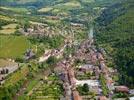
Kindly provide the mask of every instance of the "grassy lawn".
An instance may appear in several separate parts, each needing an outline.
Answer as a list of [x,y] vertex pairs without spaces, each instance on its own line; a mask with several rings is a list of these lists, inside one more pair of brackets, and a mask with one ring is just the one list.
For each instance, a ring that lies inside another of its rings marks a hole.
[[0,38],[0,58],[18,58],[23,57],[24,54],[27,49],[30,48],[30,44],[26,37],[22,36],[5,36],[1,35]]

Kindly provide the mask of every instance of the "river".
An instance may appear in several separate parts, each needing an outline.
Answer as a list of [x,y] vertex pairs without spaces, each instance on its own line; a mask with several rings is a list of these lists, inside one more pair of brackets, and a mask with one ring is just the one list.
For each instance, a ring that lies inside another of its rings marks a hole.
[[92,26],[91,25],[88,35],[89,38],[93,39],[94,29],[93,31],[94,27]]

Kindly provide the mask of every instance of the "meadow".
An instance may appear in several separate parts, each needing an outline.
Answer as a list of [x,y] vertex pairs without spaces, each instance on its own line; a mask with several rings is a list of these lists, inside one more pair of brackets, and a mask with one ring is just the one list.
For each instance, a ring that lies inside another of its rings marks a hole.
[[8,17],[10,16],[5,16],[0,14],[0,20],[10,21],[15,20],[15,19]]
[[43,13],[45,13],[52,12],[53,14],[66,15],[64,16],[68,15],[70,10],[80,8],[81,6],[80,2],[76,1],[68,1],[70,2],[57,4],[56,5],[48,7],[44,7],[38,10],[38,12]]
[[2,25],[2,30],[0,30],[0,33],[3,34],[11,34],[15,32],[16,30],[17,24],[13,23],[14,24],[10,24],[3,26]]
[[0,7],[1,9],[11,11],[17,13],[27,13],[28,11],[28,9],[20,7]]
[[53,9],[52,7],[45,7],[47,8],[42,8],[37,11],[39,12],[47,12]]
[[26,37],[22,36],[9,36],[1,35],[0,38],[0,58],[14,58],[12,59],[17,58],[23,57],[24,54],[27,49],[30,48],[30,43],[27,39]]

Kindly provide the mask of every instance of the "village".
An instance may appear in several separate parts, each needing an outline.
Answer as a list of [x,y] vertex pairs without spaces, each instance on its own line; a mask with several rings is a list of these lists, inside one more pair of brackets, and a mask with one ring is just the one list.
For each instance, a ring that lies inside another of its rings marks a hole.
[[4,0],[0,2],[1,7],[0,8],[0,100],[134,100],[134,69],[133,64],[134,59],[133,52],[133,26],[133,18],[132,14],[133,10],[133,0]]
[[[64,95],[64,97],[61,97],[61,100],[90,100],[94,99],[99,100],[112,100],[112,97],[116,91],[118,93],[134,94],[133,90],[129,90],[129,88],[123,85],[120,86],[116,85],[116,83],[112,78],[113,75],[117,74],[117,70],[115,69],[109,68],[105,63],[106,61],[104,57],[102,52],[97,50],[95,46],[94,47],[94,43],[93,39],[89,39],[82,41],[77,47],[77,48],[73,54],[70,54],[66,57],[60,60],[56,65],[54,69],[54,73],[58,76],[63,83]],[[58,49],[54,49],[46,51],[42,57],[40,57],[38,62],[41,63],[41,62],[45,62],[49,57],[54,56],[59,59],[62,55],[63,56],[65,48],[72,47],[73,43],[66,40],[65,41],[65,45],[62,47]],[[5,78],[8,74],[12,73],[17,70],[19,65],[14,63],[15,64],[11,65],[15,67],[7,67],[9,66],[0,69],[1,84],[3,84],[6,78]],[[81,87],[85,85],[85,84],[88,86],[89,90],[86,95],[82,95],[79,90],[78,87]],[[28,50],[25,55],[25,58],[26,60],[34,58],[35,55],[34,54],[31,50]]]
[[[78,49],[75,53],[74,55],[69,55],[68,58],[62,60],[58,63],[56,68],[54,69],[57,74],[58,74],[60,78],[63,82],[64,93],[65,95],[65,100],[72,100],[70,99],[77,100],[89,100],[93,99],[97,100],[112,100],[112,96],[113,96],[115,92],[130,93],[129,88],[125,86],[120,86],[116,85],[116,82],[112,79],[112,75],[117,74],[117,70],[111,69],[113,68],[108,68],[105,63],[105,58],[104,58],[102,53],[97,51],[94,46],[93,40],[91,39],[88,40],[86,40],[81,43]],[[77,89],[78,86],[84,86],[82,85],[87,84],[90,92],[95,94],[94,98],[90,95],[84,96],[86,95],[80,95],[79,91]],[[83,63],[77,65],[73,64],[78,60]],[[105,82],[106,83],[102,83],[104,82],[102,78],[104,78]],[[104,90],[108,92],[105,94]],[[85,75],[89,73],[91,75]]]
[[[78,86],[82,86],[85,84],[87,84],[89,89],[89,92],[94,93],[94,99],[99,100],[112,100],[112,96],[113,96],[115,92],[120,93],[134,94],[131,92],[134,90],[128,90],[130,89],[126,86],[122,85],[116,85],[116,83],[112,78],[112,76],[118,73],[116,69],[109,68],[105,63],[106,61],[103,55],[103,53],[95,49],[94,43],[92,39],[87,39],[89,40],[84,40],[79,46],[74,54],[69,54],[68,57],[64,58],[56,64],[56,66],[54,69],[54,71],[59,77],[62,81],[63,82],[64,94],[65,98],[64,99],[62,98],[61,100],[72,100],[70,99],[77,100],[86,100],[93,99],[91,95],[80,95],[80,94],[77,88]],[[61,57],[63,54],[64,49],[68,47],[68,46],[71,47],[73,43],[71,42],[67,42],[67,44],[63,46],[64,47],[58,50],[48,51],[47,51],[42,58],[41,56],[39,62],[42,62],[46,60],[51,56]]]

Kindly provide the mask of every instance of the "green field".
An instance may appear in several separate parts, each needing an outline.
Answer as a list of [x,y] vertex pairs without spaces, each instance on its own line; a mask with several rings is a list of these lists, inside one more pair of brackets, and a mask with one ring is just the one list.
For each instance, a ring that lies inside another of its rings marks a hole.
[[31,2],[36,2],[38,0],[5,0],[5,2],[10,2],[8,3],[13,2],[15,2],[19,4],[23,4]]
[[95,2],[95,0],[82,0],[82,2],[89,3]]
[[10,24],[3,26],[2,25],[2,30],[0,30],[0,33],[5,34],[10,34],[15,32],[16,30],[17,24],[13,23],[14,24]]
[[25,75],[26,77],[29,72],[29,70],[27,66],[23,66],[22,68],[15,73],[10,76],[5,82],[4,86],[8,87],[9,86],[15,84],[19,81],[25,78]]
[[23,56],[26,50],[26,49],[30,48],[30,44],[26,37],[22,36],[2,36],[1,34],[0,39],[0,58],[19,58]]
[[[55,14],[58,14],[67,16],[70,10],[75,9],[82,7],[80,3],[80,2],[74,0],[73,2],[73,0],[65,3],[60,3],[53,6],[48,7],[44,7],[38,10],[38,12],[42,13],[47,12],[51,12]],[[63,1],[62,0],[62,2],[63,2]]]
[[8,21],[15,20],[15,19],[8,17],[10,16],[5,16],[0,14],[0,20],[4,20]]
[[47,8],[42,8],[37,11],[39,12],[47,12],[53,9],[52,7],[45,7]]
[[19,7],[0,7],[1,9],[6,10],[7,10],[18,13],[27,13],[29,11],[25,8]]

